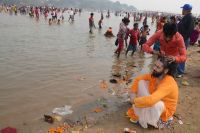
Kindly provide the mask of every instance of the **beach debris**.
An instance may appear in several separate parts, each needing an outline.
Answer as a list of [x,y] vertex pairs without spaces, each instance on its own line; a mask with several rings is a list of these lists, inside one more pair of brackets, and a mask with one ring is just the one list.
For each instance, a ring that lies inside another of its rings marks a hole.
[[105,109],[107,106],[107,100],[104,98],[99,98],[97,101],[99,105],[103,106]]
[[82,76],[81,76],[77,78],[78,80],[82,81],[86,79],[86,77]]
[[64,125],[68,125],[69,127],[73,127],[77,124],[75,122],[69,119],[65,119],[64,121]]
[[189,83],[186,81],[182,81],[182,85],[187,86],[189,86]]
[[126,82],[127,85],[132,82],[132,79],[128,79],[127,84]]
[[114,83],[115,84],[119,82],[115,79],[110,79],[110,83]]
[[88,127],[88,123],[86,115],[84,118],[86,126],[85,124],[85,126],[86,130]]
[[44,121],[50,123],[51,125],[54,121],[54,118],[52,116],[44,114]]
[[103,109],[99,107],[97,107],[92,110],[92,111],[96,113],[104,112],[103,111]]
[[69,126],[61,125],[57,127],[53,127],[47,130],[47,133],[63,133],[69,129]]
[[129,65],[132,67],[138,67],[135,65]]
[[113,88],[109,88],[111,89],[108,89],[108,93],[112,95],[116,95],[116,93],[114,89]]
[[93,125],[97,123],[97,119],[94,117],[89,116],[87,117],[87,121],[89,125],[89,126]]
[[78,131],[73,131],[70,133],[81,133]]
[[103,81],[100,81],[100,88],[103,89],[107,89],[108,87],[108,85],[105,80],[101,80]]
[[116,83],[121,84],[125,84],[126,82],[124,79],[120,79],[116,81],[118,82]]
[[182,117],[178,114],[176,114],[172,115],[176,118],[177,118],[179,124],[182,125],[183,124]]
[[61,118],[63,117],[57,115],[53,116],[54,119],[55,120],[59,122],[63,119]]
[[71,114],[74,112],[71,110],[71,106],[67,105],[63,106],[65,107],[55,108],[53,109],[52,113],[64,116],[65,115]]
[[23,126],[27,126],[28,124],[25,122],[22,123]]
[[132,129],[128,128],[124,128],[124,133],[136,133],[136,131]]
[[3,129],[2,128],[1,133],[17,133],[17,129],[15,128],[9,127],[7,127]]
[[182,125],[183,124],[182,120],[178,120],[179,124]]
[[121,74],[119,73],[113,73],[112,76],[120,78],[121,76]]
[[97,101],[99,105],[104,106],[102,107],[107,108],[107,100],[104,98],[99,98]]

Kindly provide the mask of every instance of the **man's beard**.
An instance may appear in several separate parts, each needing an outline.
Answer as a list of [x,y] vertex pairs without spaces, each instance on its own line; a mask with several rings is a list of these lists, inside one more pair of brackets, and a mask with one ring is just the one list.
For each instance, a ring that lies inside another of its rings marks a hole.
[[156,78],[157,78],[161,77],[164,73],[164,71],[160,72],[153,71],[151,75]]

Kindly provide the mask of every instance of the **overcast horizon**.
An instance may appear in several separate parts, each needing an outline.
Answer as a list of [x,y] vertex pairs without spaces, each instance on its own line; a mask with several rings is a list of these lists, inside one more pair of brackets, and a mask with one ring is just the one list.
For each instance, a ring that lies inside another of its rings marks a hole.
[[180,7],[181,7],[185,4],[188,3],[186,4],[191,4],[193,7],[192,13],[197,14],[199,15],[200,13],[200,0],[166,0],[168,1],[162,0],[110,0],[113,1],[119,1],[120,3],[124,3],[126,4],[135,6],[138,10],[144,10],[159,11],[163,11],[177,13],[181,14],[182,10]]

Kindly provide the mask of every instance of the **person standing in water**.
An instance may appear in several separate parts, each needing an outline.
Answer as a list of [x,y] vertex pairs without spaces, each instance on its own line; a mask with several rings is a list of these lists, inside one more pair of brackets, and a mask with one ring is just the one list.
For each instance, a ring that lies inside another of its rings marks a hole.
[[102,28],[103,20],[101,18],[98,23],[99,27],[100,30]]
[[125,54],[127,57],[128,51],[132,50],[132,54],[130,55],[134,56],[133,55],[136,50],[140,34],[138,27],[138,23],[134,23],[134,25],[133,29],[129,30],[127,34],[125,42],[126,42],[127,45],[127,40],[129,36],[130,38],[130,39],[128,47],[126,51],[126,54]]
[[35,9],[35,15],[38,20],[39,18],[39,8],[37,6]]
[[71,21],[69,20],[74,21],[74,12],[72,8],[71,8],[69,17],[68,21]]
[[127,31],[127,27],[130,21],[128,18],[123,18],[121,24],[120,22],[119,30],[117,36],[117,40],[116,40],[118,44],[118,48],[116,49],[115,54],[117,54],[118,59],[120,55],[120,54],[124,47],[124,42]]
[[149,34],[149,32],[150,30],[148,25],[144,25],[140,30],[140,37],[139,44],[141,48],[142,51],[142,45],[147,41],[147,37]]
[[103,20],[104,19],[103,12],[101,12],[101,19]]
[[92,13],[90,14],[89,23],[89,30],[90,28],[89,32],[92,33],[93,33],[93,28],[96,28],[94,22],[94,17],[93,19],[94,14]]

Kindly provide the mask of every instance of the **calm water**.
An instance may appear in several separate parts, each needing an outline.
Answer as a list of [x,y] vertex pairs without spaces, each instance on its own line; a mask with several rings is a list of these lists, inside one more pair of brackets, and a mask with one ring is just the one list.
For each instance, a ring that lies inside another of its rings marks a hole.
[[[114,34],[117,33],[119,24],[122,18],[113,16],[109,19],[104,18],[103,28],[100,32],[97,28],[91,36],[88,31],[88,21],[89,13],[85,12],[80,16],[76,14],[74,23],[70,23],[66,21],[59,26],[55,24],[51,26],[43,19],[37,21],[26,16],[12,16],[5,14],[0,14],[0,128],[7,126],[13,126],[17,127],[25,121],[28,122],[35,121],[47,112],[51,112],[53,108],[62,106],[63,105],[70,105],[74,107],[81,105],[95,99],[97,95],[98,97],[104,94],[99,92],[98,84],[101,79],[109,80],[113,72],[117,72],[124,73],[127,68],[132,73],[144,73],[148,71],[151,58],[138,52],[132,57],[125,58],[124,55],[118,60],[113,53],[116,48],[114,45],[115,38],[108,39],[103,36],[108,27],[112,26]],[[96,27],[101,14],[96,13],[95,14]],[[133,64],[137,66],[136,68],[128,67],[128,64]],[[91,93],[95,94],[95,97],[89,97],[87,93]],[[132,23],[128,26],[132,28]]]

